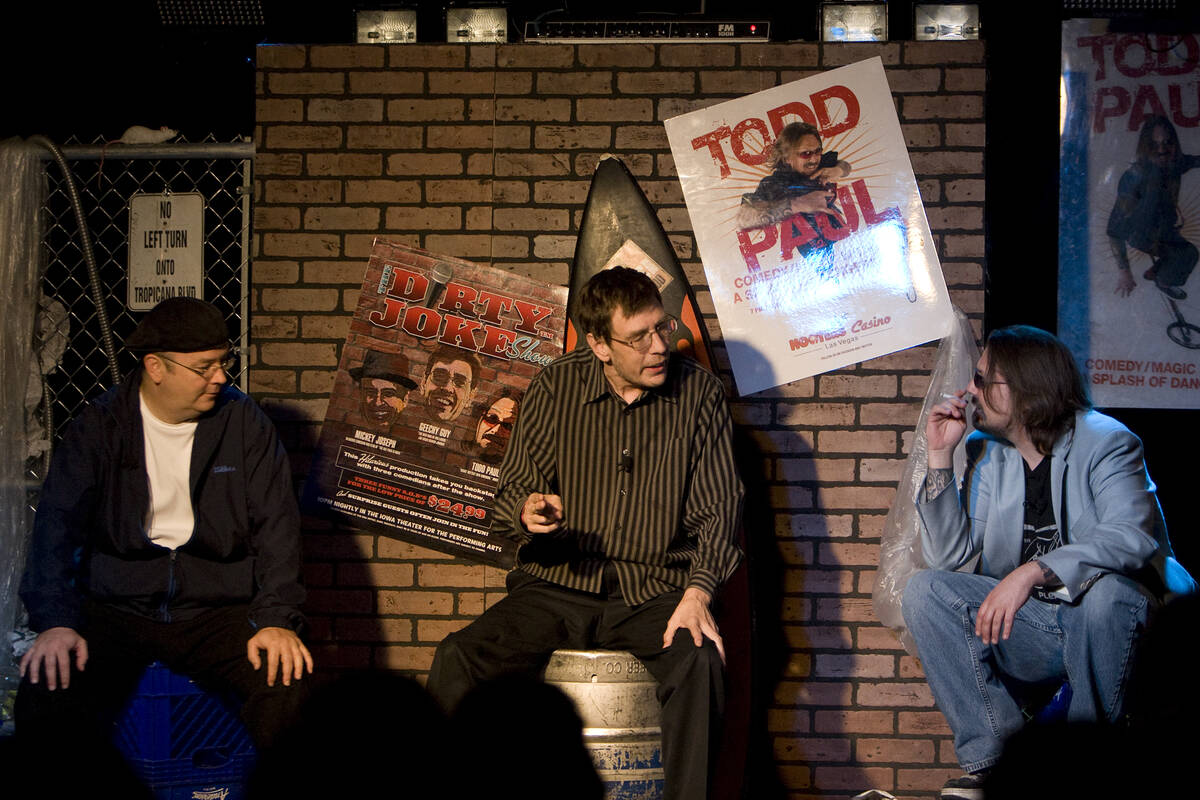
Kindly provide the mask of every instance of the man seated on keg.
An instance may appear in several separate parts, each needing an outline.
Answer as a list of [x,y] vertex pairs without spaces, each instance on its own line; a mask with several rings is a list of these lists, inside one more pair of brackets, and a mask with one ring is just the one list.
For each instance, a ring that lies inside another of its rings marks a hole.
[[[1165,524],[1137,437],[1115,419],[1092,410],[1077,363],[1065,344],[1044,330],[1014,325],[992,332],[969,385],[932,408],[927,421],[928,473],[915,501],[922,520],[921,544],[929,569],[914,574],[903,592],[904,619],[916,643],[930,687],[953,732],[956,755],[966,774],[946,782],[941,798],[982,799],[987,772],[999,759],[1005,740],[1023,724],[1022,706],[1029,688],[1060,686],[1065,678],[1073,689],[1068,712],[1070,722],[1119,720],[1130,661],[1148,617],[1164,595],[1195,590],[1195,582],[1174,559]],[[966,442],[967,465],[961,492],[955,491],[951,456],[966,431],[969,413],[976,429]],[[972,572],[957,571],[974,563]]]
[[473,685],[506,671],[540,672],[555,649],[627,649],[642,661],[660,685],[666,798],[706,798],[724,700],[723,643],[710,608],[716,591],[742,559],[733,537],[740,518],[742,490],[732,455],[731,421],[720,380],[693,361],[673,355],[670,340],[678,321],[665,313],[655,284],[635,270],[617,267],[592,276],[580,293],[577,317],[589,346],[561,357],[536,376],[525,396],[501,469],[492,530],[521,543],[516,565],[507,578],[508,595],[467,628],[447,636],[437,651],[428,681],[431,691],[451,709]]
[[102,720],[111,718],[134,689],[146,664],[156,660],[206,686],[234,692],[244,700],[242,715],[257,745],[269,744],[287,724],[302,699],[297,681],[312,668],[312,657],[301,639],[300,521],[287,457],[271,422],[252,400],[229,384],[226,372],[234,360],[223,314],[211,304],[192,298],[169,298],[147,313],[124,345],[139,356],[138,367],[126,380],[89,404],[66,431],[42,488],[20,593],[37,639],[20,661],[21,684],[16,703],[17,736],[41,750],[43,745],[59,752],[70,742],[103,741]]

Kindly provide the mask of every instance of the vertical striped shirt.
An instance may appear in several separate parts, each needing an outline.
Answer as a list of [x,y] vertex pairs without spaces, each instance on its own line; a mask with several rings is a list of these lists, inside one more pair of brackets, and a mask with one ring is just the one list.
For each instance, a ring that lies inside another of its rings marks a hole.
[[[546,580],[577,590],[600,592],[605,564],[613,564],[626,602],[632,607],[669,591],[698,587],[712,595],[742,560],[733,536],[740,519],[742,492],[732,453],[732,425],[721,383],[715,376],[689,359],[672,356],[667,381],[628,405],[613,391],[603,373],[603,364],[586,348],[562,356],[536,376],[522,400],[519,417],[503,463],[496,498],[493,531],[521,543],[517,567]],[[529,534],[519,517],[527,497],[534,492],[560,495],[563,503],[564,527],[550,534]]]

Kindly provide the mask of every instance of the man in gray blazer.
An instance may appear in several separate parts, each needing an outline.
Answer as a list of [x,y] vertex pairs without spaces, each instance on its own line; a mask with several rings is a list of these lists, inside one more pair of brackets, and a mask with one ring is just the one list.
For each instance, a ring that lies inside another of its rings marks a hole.
[[[1072,690],[1067,719],[1074,721],[1115,720],[1121,716],[1130,656],[1152,610],[1169,594],[1195,590],[1195,583],[1173,556],[1161,510],[1144,462],[1140,440],[1119,422],[1091,409],[1082,376],[1067,346],[1051,334],[1024,325],[993,331],[970,384],[932,409],[927,422],[928,473],[915,501],[923,523],[921,543],[929,569],[916,573],[904,591],[903,612],[937,703],[953,730],[957,757],[967,775],[947,781],[942,798],[982,798],[985,774],[999,758],[1005,739],[1023,724],[1022,697],[1015,696],[1013,686],[1054,686],[1067,679]],[[966,431],[969,413],[976,429],[967,440],[967,466],[960,493],[953,491],[952,453]]]

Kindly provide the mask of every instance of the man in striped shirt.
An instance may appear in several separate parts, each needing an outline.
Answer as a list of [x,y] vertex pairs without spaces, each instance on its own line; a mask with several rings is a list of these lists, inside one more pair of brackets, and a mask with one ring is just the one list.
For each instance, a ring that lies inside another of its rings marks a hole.
[[742,490],[732,455],[731,422],[720,380],[691,360],[673,356],[669,342],[678,322],[665,313],[655,284],[637,271],[619,267],[596,274],[581,290],[577,318],[590,346],[563,356],[536,377],[522,401],[518,420],[501,469],[492,530],[521,543],[516,566],[507,579],[508,596],[468,627],[447,637],[439,648],[430,673],[429,688],[449,708],[478,682],[511,671],[538,672],[555,649],[607,648],[632,651],[658,681],[663,713],[663,758],[667,798],[705,798],[724,700],[723,644],[710,607],[718,587],[742,559],[733,537],[740,517]]

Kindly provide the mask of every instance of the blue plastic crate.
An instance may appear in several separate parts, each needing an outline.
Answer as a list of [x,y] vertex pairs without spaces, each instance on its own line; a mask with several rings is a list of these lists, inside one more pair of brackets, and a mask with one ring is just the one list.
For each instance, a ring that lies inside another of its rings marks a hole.
[[203,690],[188,678],[174,673],[156,662],[148,667],[127,707],[116,720],[113,741],[158,800],[239,800],[243,797],[245,781],[255,763],[255,751],[251,740],[238,716],[235,702]]

